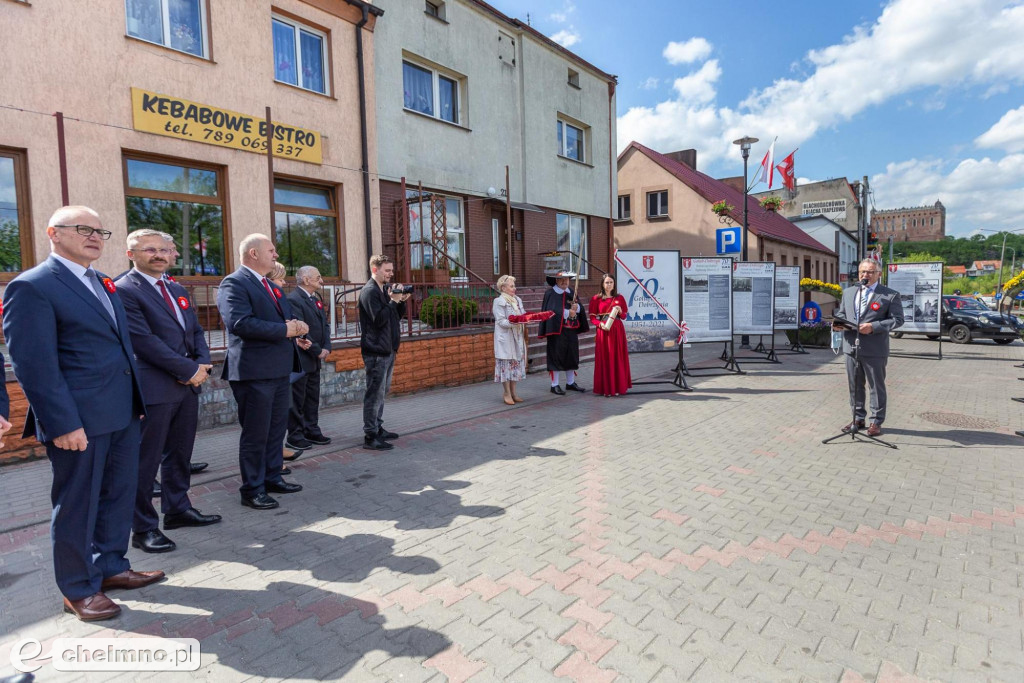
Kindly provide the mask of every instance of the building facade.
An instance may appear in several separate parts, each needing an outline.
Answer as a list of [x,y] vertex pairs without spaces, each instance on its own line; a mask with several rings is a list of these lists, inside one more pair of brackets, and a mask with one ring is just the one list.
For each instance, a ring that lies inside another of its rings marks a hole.
[[[581,254],[598,269],[609,269],[611,200],[614,196],[615,79],[524,24],[476,0],[378,0],[387,17],[375,31],[375,60],[382,235],[385,252],[397,257],[400,278],[439,283],[460,279],[493,283],[500,274],[513,273],[522,285],[543,283],[543,253],[559,250]],[[592,268],[573,259],[568,265],[581,268],[583,281],[597,277]]]
[[890,236],[896,241],[939,241],[945,238],[946,220],[946,209],[938,199],[933,205],[907,208],[874,210],[871,215],[871,231],[875,233],[880,241],[887,241]]
[[779,214],[791,219],[803,216],[823,216],[837,224],[853,236],[858,234],[861,206],[858,197],[857,183],[852,184],[845,178],[834,178],[829,180],[798,185],[795,193],[790,193],[784,188],[776,188],[770,191],[758,192],[751,195],[759,200],[771,195],[781,196],[784,202]]
[[830,247],[838,255],[838,283],[843,284],[856,279],[858,263],[857,239],[855,235],[848,232],[837,223],[820,214],[815,216],[803,216],[791,219],[794,224],[811,237],[822,244]]
[[[173,3],[136,0],[87,3],[63,2],[0,2],[0,24],[7,28],[0,50],[4,71],[4,106],[0,110],[0,234],[7,243],[0,256],[6,280],[46,258],[49,251],[45,230],[50,213],[64,203],[84,204],[94,208],[113,235],[96,267],[113,275],[126,269],[125,235],[139,227],[155,227],[175,235],[182,256],[170,273],[216,281],[237,267],[237,244],[253,231],[274,236],[281,259],[291,270],[311,262],[329,279],[364,279],[372,232],[379,235],[379,195],[371,179],[377,156],[374,120],[373,33],[380,10],[359,0],[257,0],[241,3],[224,0],[177,0]],[[75,27],[55,37],[54,26]]]

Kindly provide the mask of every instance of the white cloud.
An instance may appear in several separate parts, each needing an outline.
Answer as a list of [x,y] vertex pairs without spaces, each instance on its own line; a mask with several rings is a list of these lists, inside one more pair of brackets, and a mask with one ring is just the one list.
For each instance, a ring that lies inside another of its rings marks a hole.
[[662,54],[668,63],[673,65],[686,64],[705,59],[711,54],[712,46],[706,39],[699,37],[695,37],[685,42],[678,42],[672,41],[665,47]]
[[995,124],[987,131],[974,140],[979,147],[986,148],[1002,149],[1009,152],[1024,152],[1024,106],[1017,109],[1009,111]]
[[561,30],[550,36],[550,39],[562,46],[562,47],[569,48],[581,41],[579,33],[577,33],[573,27],[568,27],[570,28]]
[[965,236],[978,228],[997,229],[1012,229],[1020,227],[1017,213],[1024,200],[1024,189],[1019,182],[1024,173],[1024,154],[1010,154],[997,161],[989,158],[963,160],[947,172],[947,164],[940,160],[920,160],[916,159],[888,164],[885,172],[872,177],[870,182],[874,196],[874,206],[879,209],[931,205],[939,199],[947,209],[947,235]]
[[641,89],[648,90],[656,89],[660,83],[660,79],[656,77],[648,77],[639,86]]
[[714,85],[722,73],[717,60],[709,60],[697,71],[685,77],[676,79],[673,86],[681,102],[689,102],[700,104],[711,102],[715,98],[716,92]]
[[[735,156],[729,141],[747,134],[766,139],[778,135],[778,149],[794,148],[821,130],[849,120],[864,110],[923,89],[949,89],[969,85],[994,86],[1024,83],[1024,50],[1020,49],[1020,35],[1024,34],[1024,4],[1014,0],[891,0],[873,25],[858,27],[840,43],[807,53],[806,60],[812,70],[805,79],[783,78],[753,93],[733,109],[700,97],[708,88],[677,90],[674,98],[650,107],[634,107],[618,120],[618,145],[620,150],[633,139],[659,150],[697,148],[701,167]],[[665,49],[664,57],[673,64],[699,50]],[[677,46],[687,46],[704,39],[693,39]],[[704,85],[710,87],[712,81],[705,78]]]
[[570,0],[566,0],[561,9],[550,14],[549,19],[555,23],[564,24],[569,20],[571,14],[575,12],[576,8],[575,4]]

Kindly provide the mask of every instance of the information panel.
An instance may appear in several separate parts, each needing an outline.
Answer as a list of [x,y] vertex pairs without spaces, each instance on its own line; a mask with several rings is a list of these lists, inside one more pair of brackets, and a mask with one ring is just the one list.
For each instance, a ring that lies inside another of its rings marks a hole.
[[742,334],[769,335],[773,333],[773,320],[775,266],[775,262],[734,262],[733,267],[732,289],[733,295],[733,334]]
[[905,323],[899,330],[907,332],[918,332],[936,335],[941,334],[941,327],[943,262],[925,262],[923,263],[893,263],[888,266],[887,286],[899,292],[903,308]]
[[689,329],[687,337],[690,342],[730,341],[733,335],[732,322],[732,292],[733,260],[728,258],[684,257],[681,260],[683,317]]
[[797,329],[799,325],[800,293],[799,289],[800,273],[800,266],[776,266],[775,271],[774,300],[774,319],[775,329]]
[[671,318],[680,319],[680,300],[679,251],[617,250],[616,255],[616,289],[626,299],[627,314],[623,320],[629,352],[663,350],[669,343],[674,344],[679,335],[679,329]]

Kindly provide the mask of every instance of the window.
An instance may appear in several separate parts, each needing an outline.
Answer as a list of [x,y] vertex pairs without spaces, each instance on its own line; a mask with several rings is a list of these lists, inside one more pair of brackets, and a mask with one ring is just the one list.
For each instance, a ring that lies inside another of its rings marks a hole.
[[649,218],[666,217],[669,215],[668,208],[668,190],[660,190],[662,191],[651,192],[647,193],[647,214]]
[[27,159],[25,151],[0,147],[0,272],[5,273],[19,272],[32,264],[31,234],[31,224],[28,212],[28,188]]
[[492,245],[493,275],[500,275],[500,260],[501,249],[500,222],[498,218],[491,218],[492,227]]
[[132,37],[204,58],[208,57],[208,48],[206,38],[206,0],[125,0],[127,34]]
[[[566,261],[571,269],[579,268],[579,276],[584,279],[588,277],[588,265],[584,259],[588,258],[588,245],[582,243],[584,233],[586,229],[586,219],[581,216],[558,213],[556,217],[556,249],[563,252],[567,251],[572,253],[566,255]],[[584,251],[580,252],[581,243]]]
[[334,187],[302,184],[296,181],[275,179],[274,186],[275,242],[280,262],[284,264],[289,274],[294,274],[298,268],[307,265],[315,266],[323,276],[339,277],[338,218]]
[[568,69],[568,74],[567,81],[569,85],[579,89],[580,86],[579,77],[579,73],[572,69]]
[[434,70],[405,61],[403,67],[404,108],[457,124],[461,122],[460,109],[460,81],[455,77],[445,75]]
[[303,25],[289,18],[273,15],[272,26],[275,80],[305,89],[327,95],[328,71],[328,39],[326,33]]
[[445,14],[445,3],[439,0],[425,0],[425,13],[430,16],[434,17],[443,21],[446,19]]
[[780,257],[780,265],[785,266],[787,265],[787,255],[783,253]]
[[620,195],[618,198],[617,220],[629,220],[631,217],[631,195]]
[[[428,218],[424,221],[420,220],[421,205],[418,192],[414,190],[406,190],[409,213],[409,225],[411,252],[411,268],[435,268],[435,255],[430,244],[432,228],[430,218],[431,206],[430,197],[441,200],[445,203],[445,221],[447,240],[447,254],[459,263],[466,264],[465,231],[462,216],[462,198],[423,194],[422,211]],[[446,259],[448,269],[451,276],[464,276],[465,272]]]
[[583,129],[570,124],[562,120],[557,120],[557,131],[558,155],[581,162],[585,162],[584,147],[585,140]]
[[173,275],[193,275],[222,276],[226,274],[225,249],[225,215],[223,173],[219,167],[195,165],[191,162],[176,163],[169,161],[125,157],[124,162],[127,226],[129,232],[143,228],[152,228],[172,234],[180,252],[179,261],[172,265],[168,272]]

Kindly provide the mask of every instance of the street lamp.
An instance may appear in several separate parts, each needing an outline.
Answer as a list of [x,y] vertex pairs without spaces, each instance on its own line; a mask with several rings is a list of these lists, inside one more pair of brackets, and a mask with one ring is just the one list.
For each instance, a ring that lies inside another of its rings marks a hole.
[[997,310],[1001,309],[1001,296],[1003,269],[1003,264],[1005,256],[1006,240],[1009,234],[1023,232],[1024,228],[1016,230],[1005,231],[1001,230],[1000,231],[988,229],[979,228],[980,231],[992,232],[997,234],[1003,232],[1003,238],[1001,250],[999,273],[998,273],[996,292]]
[[[747,136],[733,141],[732,143],[740,146],[743,162],[743,224],[742,247],[742,257],[744,261],[748,261],[748,241],[749,243],[748,231],[748,161],[751,145],[759,141],[757,138]],[[740,349],[749,349],[749,336],[744,334],[741,338]]]

